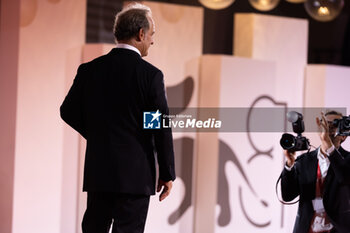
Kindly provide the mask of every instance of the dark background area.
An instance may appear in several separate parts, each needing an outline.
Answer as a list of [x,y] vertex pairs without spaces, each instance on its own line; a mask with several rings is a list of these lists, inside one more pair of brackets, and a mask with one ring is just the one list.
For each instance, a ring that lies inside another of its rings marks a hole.
[[[204,8],[203,54],[225,54],[232,55],[234,14],[239,12],[264,14],[289,17],[309,19],[308,64],[332,64],[350,66],[350,22],[349,18],[350,12],[350,2],[345,0],[345,5],[340,15],[332,21],[328,22],[319,22],[311,18],[306,12],[304,8],[304,4],[294,4],[282,0],[274,10],[266,12],[257,11],[249,4],[248,0],[236,0],[231,6],[222,10],[212,10]],[[115,13],[122,9],[124,0],[88,0],[87,13],[86,43],[114,43],[112,31]],[[152,0],[155,2],[160,2],[186,5],[191,6],[203,6],[196,0]]]

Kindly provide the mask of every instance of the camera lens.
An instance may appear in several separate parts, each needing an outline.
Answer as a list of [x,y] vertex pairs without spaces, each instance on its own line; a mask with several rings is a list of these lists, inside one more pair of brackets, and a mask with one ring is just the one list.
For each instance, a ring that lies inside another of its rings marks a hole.
[[287,150],[292,149],[295,145],[295,137],[293,135],[285,133],[286,134],[283,134],[280,140],[280,145],[281,145],[283,149]]
[[350,129],[350,120],[348,117],[344,119],[344,127],[347,131],[348,130]]

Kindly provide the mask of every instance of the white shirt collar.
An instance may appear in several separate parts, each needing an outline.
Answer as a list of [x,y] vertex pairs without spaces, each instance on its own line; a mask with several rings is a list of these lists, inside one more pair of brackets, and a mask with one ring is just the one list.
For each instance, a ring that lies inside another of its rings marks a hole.
[[141,54],[139,50],[135,47],[131,45],[122,43],[118,43],[116,47],[116,48],[120,48],[127,49],[137,52],[141,57]]

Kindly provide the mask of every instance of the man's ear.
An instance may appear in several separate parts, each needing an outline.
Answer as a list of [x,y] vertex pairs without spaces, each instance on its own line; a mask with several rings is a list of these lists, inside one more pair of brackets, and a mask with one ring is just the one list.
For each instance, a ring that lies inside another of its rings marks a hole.
[[136,41],[142,41],[145,37],[145,32],[143,28],[142,27],[139,31],[136,39],[138,40]]

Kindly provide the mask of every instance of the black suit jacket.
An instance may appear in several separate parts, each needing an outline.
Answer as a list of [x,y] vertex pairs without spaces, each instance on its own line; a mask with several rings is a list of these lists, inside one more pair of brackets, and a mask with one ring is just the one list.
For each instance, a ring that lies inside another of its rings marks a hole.
[[174,157],[171,129],[161,129],[155,130],[143,129],[143,111],[159,111],[163,114],[168,114],[168,109],[162,72],[152,65],[141,58],[136,52],[127,49],[115,48],[111,52],[92,61],[81,65],[79,68],[73,84],[60,109],[62,119],[82,135],[87,141],[85,161],[83,191],[96,191],[151,195],[155,193],[156,174],[155,153],[156,151],[159,168],[159,178],[166,181],[175,180]]
[[[291,201],[299,195],[299,204],[297,216],[295,222],[293,233],[307,233],[309,229],[314,212],[312,204],[312,201],[315,197],[318,159],[317,158],[317,150],[311,151],[313,152],[303,154],[297,158],[291,171],[284,169],[281,175],[281,181],[282,197],[284,201]],[[323,203],[327,214],[330,218],[332,223],[335,226],[336,232],[345,233],[350,233],[350,180],[349,176],[350,170],[350,154],[342,148],[337,149],[329,156],[330,164],[324,183]]]

